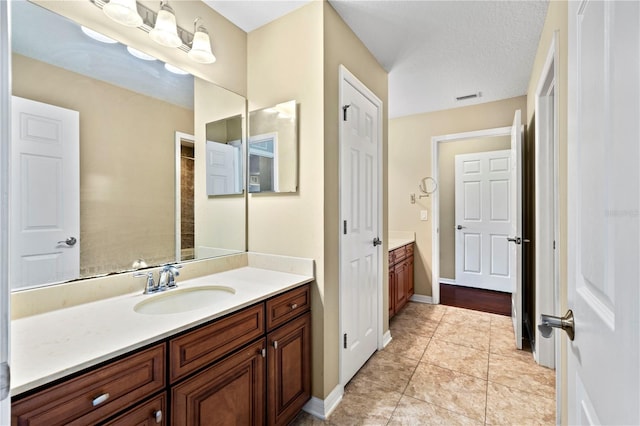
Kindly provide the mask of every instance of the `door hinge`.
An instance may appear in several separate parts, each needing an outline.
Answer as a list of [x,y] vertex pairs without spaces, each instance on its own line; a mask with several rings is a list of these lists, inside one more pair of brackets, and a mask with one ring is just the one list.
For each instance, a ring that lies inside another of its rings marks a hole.
[[343,223],[343,234],[346,235],[347,233],[347,220],[344,220]]
[[347,112],[348,108],[352,105],[348,104],[350,105],[345,105],[342,107],[343,111],[343,121],[347,121]]
[[0,365],[0,401],[5,399],[9,397],[10,389],[10,368],[7,362],[2,362]]
[[348,346],[347,333],[344,333],[343,338],[343,345],[344,349],[347,349]]

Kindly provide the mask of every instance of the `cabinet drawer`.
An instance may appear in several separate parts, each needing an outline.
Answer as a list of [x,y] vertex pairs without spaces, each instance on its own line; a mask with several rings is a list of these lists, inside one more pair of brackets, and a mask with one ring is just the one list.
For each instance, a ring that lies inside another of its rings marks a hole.
[[166,425],[167,423],[166,417],[167,413],[166,399],[166,394],[164,393],[152,399],[135,407],[118,417],[104,424],[103,426],[129,426],[134,425],[139,426]]
[[406,254],[405,246],[394,249],[391,253],[393,253],[393,263],[397,263],[405,258]]
[[310,296],[310,286],[308,284],[280,295],[268,300],[266,304],[267,322],[267,330],[270,331],[300,314],[309,310],[311,305]]
[[405,246],[406,256],[407,257],[413,256],[414,252],[414,245],[413,243]]
[[171,383],[206,365],[263,335],[265,330],[264,323],[264,304],[258,304],[202,327],[194,331],[170,340],[170,379]]
[[96,423],[120,411],[165,387],[165,345],[158,345],[69,380],[12,403],[12,425],[84,425]]

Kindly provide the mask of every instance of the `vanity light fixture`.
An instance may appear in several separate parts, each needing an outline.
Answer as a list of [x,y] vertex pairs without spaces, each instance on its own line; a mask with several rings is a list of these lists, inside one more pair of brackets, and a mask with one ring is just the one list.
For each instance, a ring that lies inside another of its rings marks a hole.
[[168,1],[164,0],[161,3],[161,8],[157,15],[154,27],[149,33],[150,38],[159,44],[168,47],[172,47],[176,48],[182,45],[182,41],[178,34],[175,13],[173,9],[169,6]]
[[111,19],[123,25],[130,27],[140,27],[143,23],[143,19],[138,13],[136,0],[111,0],[103,6],[103,12]]
[[211,49],[211,39],[205,27],[197,23],[202,19],[197,17],[194,22],[194,33],[177,26],[176,15],[168,0],[160,0],[160,9],[157,13],[141,3],[137,3],[136,0],[89,0],[92,4],[103,10],[105,14],[115,21],[128,26],[135,27],[149,34],[151,39],[164,46],[177,48],[188,54],[189,58],[195,62],[206,64],[214,63],[216,58]]
[[191,49],[188,53],[188,56],[193,60],[200,63],[208,64],[216,62],[216,58],[212,52],[210,38],[208,32],[204,26],[198,26],[198,21],[202,20],[198,16],[194,21],[194,36]]
[[181,75],[188,75],[189,73],[171,64],[167,63],[165,63],[164,66],[166,70],[174,74]]

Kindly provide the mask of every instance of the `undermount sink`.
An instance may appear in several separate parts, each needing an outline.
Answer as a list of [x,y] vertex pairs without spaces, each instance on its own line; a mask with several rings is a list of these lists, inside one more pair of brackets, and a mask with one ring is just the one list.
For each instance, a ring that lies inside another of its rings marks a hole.
[[168,290],[159,295],[153,296],[138,303],[134,307],[134,311],[141,314],[145,314],[156,315],[181,313],[203,308],[226,300],[234,296],[236,292],[233,288],[224,286],[211,285],[173,290]]

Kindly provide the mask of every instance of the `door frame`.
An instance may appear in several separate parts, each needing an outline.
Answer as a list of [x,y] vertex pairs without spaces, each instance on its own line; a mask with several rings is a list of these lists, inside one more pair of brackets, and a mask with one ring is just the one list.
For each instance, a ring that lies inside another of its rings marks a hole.
[[174,153],[175,161],[175,250],[176,262],[180,262],[182,257],[181,248],[181,208],[182,204],[181,193],[181,151],[182,141],[191,142],[195,146],[195,136],[187,133],[176,131],[174,136],[175,154]]
[[[388,243],[384,237],[382,226],[384,222],[383,199],[383,107],[382,101],[343,65],[339,65],[339,89],[337,114],[338,126],[338,141],[339,173],[338,200],[340,204],[343,180],[341,174],[343,157],[340,153],[340,147],[344,138],[342,127],[340,124],[343,119],[343,83],[350,84],[371,101],[376,106],[378,119],[378,140],[377,144],[378,158],[377,164],[378,172],[377,180],[378,184],[378,214],[377,227],[378,235],[382,236],[382,245],[378,248],[383,252],[378,256],[377,315],[377,337],[378,351],[384,348],[383,326],[384,310],[384,278],[383,269],[384,255],[388,247]],[[342,289],[343,285],[342,276],[344,265],[342,265],[342,240],[340,236],[342,229],[338,219],[338,228],[336,232],[338,236],[338,261],[339,287],[338,291],[339,305],[339,328],[338,332],[339,364],[339,382],[342,390],[346,384],[343,379],[343,353],[342,349],[343,311]],[[342,206],[340,205],[339,210],[340,218],[342,215]]]
[[[558,186],[559,182],[558,145],[558,31],[554,31],[542,72],[537,84],[535,99],[535,246],[535,315],[533,327],[535,335],[534,357],[540,365],[556,369],[556,381],[558,382],[561,363],[559,357],[560,333],[554,333],[554,339],[543,338],[537,328],[538,319],[542,313],[551,313],[551,315],[561,315],[559,311],[559,254],[560,250],[559,219],[559,199]],[[548,97],[553,91],[553,97],[551,106]],[[555,241],[555,250],[549,250],[553,245]]]
[[[487,137],[507,136],[511,136],[512,125],[507,127],[493,128],[481,130],[459,133],[435,136],[431,138],[432,147],[431,158],[431,168],[433,177],[438,183],[439,179],[439,158],[440,144],[450,142]],[[433,192],[432,211],[432,261],[431,266],[432,272],[431,276],[432,282],[432,303],[436,304],[440,304],[440,290],[439,286],[441,281],[440,274],[440,243],[439,224],[440,220],[439,209],[439,191]]]
[[[11,3],[7,1],[0,1],[0,120],[3,124],[0,128],[0,367],[8,366],[10,361],[10,310],[9,273],[9,196],[10,156],[11,126],[11,96],[11,36],[10,32],[11,24],[10,13]],[[10,424],[9,376],[2,376],[0,380],[0,424]]]

